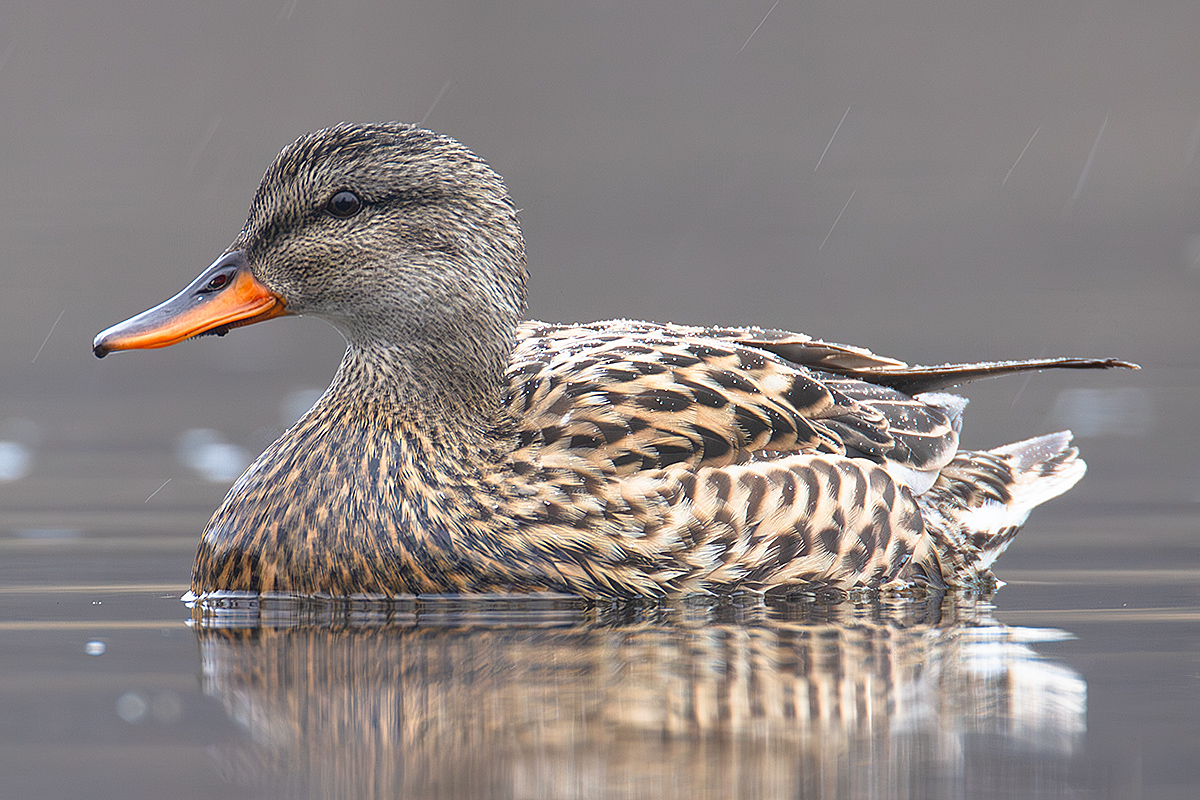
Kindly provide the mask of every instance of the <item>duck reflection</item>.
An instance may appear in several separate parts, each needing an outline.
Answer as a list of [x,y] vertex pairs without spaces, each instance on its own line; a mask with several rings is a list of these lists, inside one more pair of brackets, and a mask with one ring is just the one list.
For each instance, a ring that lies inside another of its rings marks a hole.
[[956,797],[984,790],[986,796],[1053,796],[1066,789],[1070,759],[1085,731],[1086,686],[1078,674],[1033,652],[1030,643],[1066,637],[1062,632],[1000,626],[987,602],[960,597],[891,605],[812,602],[586,608],[563,600],[410,601],[385,608],[254,603],[194,610],[193,622],[202,649],[204,690],[220,701],[245,734],[213,752],[230,779],[290,797],[618,798],[797,797]]

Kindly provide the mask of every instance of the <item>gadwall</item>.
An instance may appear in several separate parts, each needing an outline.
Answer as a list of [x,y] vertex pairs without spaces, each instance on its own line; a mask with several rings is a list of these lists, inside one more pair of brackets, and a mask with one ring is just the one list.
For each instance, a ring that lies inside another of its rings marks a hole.
[[922,367],[791,332],[753,328],[701,328],[623,320],[569,325],[524,321],[526,260],[517,213],[500,176],[460,143],[416,126],[345,123],[304,136],[282,151],[263,177],[244,228],[227,252],[177,296],[96,336],[93,352],[159,347],[288,314],[321,316],[342,331],[349,345],[331,385],[309,411],[245,471],[207,525],[196,556],[191,592],[201,598],[232,593],[386,597],[425,593],[567,592],[588,597],[644,597],[739,590],[786,593],[816,587],[899,590],[988,584],[991,566],[1034,506],[1071,488],[1086,470],[1067,431],[984,451],[957,451],[964,399],[939,390],[984,376],[1040,369],[1134,367],[1113,359],[1057,359]]

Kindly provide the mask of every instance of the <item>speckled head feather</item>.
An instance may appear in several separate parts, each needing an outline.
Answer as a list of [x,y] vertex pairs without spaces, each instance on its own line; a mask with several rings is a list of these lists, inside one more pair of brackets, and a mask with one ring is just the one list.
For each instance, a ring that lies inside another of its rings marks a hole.
[[[493,395],[512,346],[512,332],[525,308],[524,246],[515,210],[502,179],[474,154],[452,139],[416,127],[394,124],[340,125],[304,136],[284,150],[267,171],[254,200],[246,226],[229,249],[243,251],[256,278],[286,300],[289,312],[323,317],[336,326],[354,347],[392,347],[421,391],[445,383],[451,398],[466,392],[475,403],[485,400],[474,389]],[[351,192],[361,203],[361,211],[342,220],[328,212],[328,204],[339,192]]]
[[949,394],[920,394],[984,376],[1038,369],[1131,366],[1114,360],[1062,359],[922,367],[794,333],[753,328],[698,328],[619,320],[581,325],[522,322],[526,278],[523,242],[512,202],[499,175],[456,141],[410,125],[338,125],[302,137],[283,151],[265,175],[244,228],[225,255],[176,297],[97,336],[95,353],[165,344],[289,313],[322,316],[346,334],[348,350],[330,387],[314,407],[251,465],[209,522],[197,553],[191,590],[200,597],[229,592],[391,596],[434,592],[561,591],[596,597],[744,590],[778,592],[829,586],[903,590],[914,586],[981,585],[1031,508],[1071,487],[1085,470],[1066,432],[983,452],[957,452],[964,400]]

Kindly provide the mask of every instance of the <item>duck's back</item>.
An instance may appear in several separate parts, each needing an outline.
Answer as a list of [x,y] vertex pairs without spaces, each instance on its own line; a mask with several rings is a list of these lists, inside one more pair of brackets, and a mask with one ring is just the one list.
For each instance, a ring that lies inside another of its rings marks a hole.
[[[810,340],[799,334],[728,328],[706,329],[619,320],[585,325],[556,325],[532,322],[521,325],[511,366],[508,402],[519,421],[521,444],[535,450],[543,462],[560,452],[588,458],[619,475],[680,464],[692,468],[721,467],[806,453],[863,458],[893,468],[919,491],[926,489],[957,449],[960,405],[939,396],[934,404],[855,376],[830,371],[905,366],[862,350]],[[786,357],[763,346],[773,341]]]
[[350,353],[329,393],[247,471],[209,524],[197,558],[192,591],[242,590],[341,595],[437,592],[562,591],[591,596],[641,596],[729,590],[787,591],[818,586],[892,588],[976,583],[1033,506],[1071,487],[1084,470],[1066,434],[981,453],[956,453],[963,401],[950,395],[910,393],[894,387],[936,388],[957,376],[1054,365],[1047,363],[913,368],[859,349],[758,329],[702,329],[617,321],[569,326],[529,322],[519,327],[498,423],[477,435],[414,418],[410,406],[368,404],[357,391],[366,383]]
[[[896,388],[931,389],[989,374],[1059,366],[1099,365],[1070,359],[917,368],[852,347],[812,340],[800,334],[756,329],[698,328],[619,320],[578,326],[528,322],[519,327],[506,402],[518,431],[499,485],[518,485],[511,506],[529,540],[550,542],[583,593],[655,593],[740,587],[766,591],[816,585],[853,586],[971,585],[991,580],[987,568],[1033,506],[1068,489],[1085,469],[1065,433],[985,452],[956,452],[964,399],[938,392],[911,394]],[[607,541],[613,549],[612,569],[596,569]]]

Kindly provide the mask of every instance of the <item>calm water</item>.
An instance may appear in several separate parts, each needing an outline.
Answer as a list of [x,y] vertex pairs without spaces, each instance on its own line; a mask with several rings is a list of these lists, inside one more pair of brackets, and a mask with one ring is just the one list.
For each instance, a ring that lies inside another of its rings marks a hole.
[[914,798],[999,797],[1192,798],[1200,781],[1200,569],[1178,557],[1148,558],[1128,541],[1134,525],[1180,555],[1193,552],[1196,513],[1140,516],[1049,516],[1026,530],[995,601],[966,597],[881,604],[800,602],[763,605],[745,597],[721,604],[588,608],[568,599],[454,601],[427,597],[386,607],[243,603],[225,609],[191,610],[180,601],[194,538],[192,530],[137,533],[27,529],[0,539],[0,797],[356,797],[540,798],[781,797]]
[[[949,0],[864,0],[855,3],[466,0],[166,4],[149,1],[7,0],[0,8],[0,670],[0,798],[326,797],[567,798],[673,797],[1188,798],[1200,797],[1200,350],[1200,4],[1187,0],[966,4]],[[181,602],[198,533],[242,465],[292,421],[333,373],[343,342],[318,321],[285,319],[162,351],[91,357],[94,333],[174,294],[220,254],[239,229],[262,172],[281,147],[305,131],[344,120],[420,120],[470,146],[506,176],[527,233],[531,316],[562,321],[619,317],[790,328],[920,363],[1060,355],[1113,356],[1143,363],[1141,373],[1041,375],[970,386],[963,444],[983,448],[1070,426],[1091,469],[1076,489],[1037,512],[998,567],[1008,585],[990,602],[952,599],[940,607],[737,607],[591,611],[564,604],[408,604],[387,615],[367,609],[241,609],[199,618]]]

